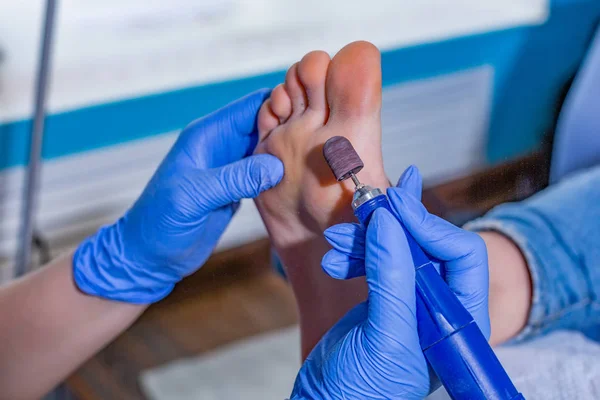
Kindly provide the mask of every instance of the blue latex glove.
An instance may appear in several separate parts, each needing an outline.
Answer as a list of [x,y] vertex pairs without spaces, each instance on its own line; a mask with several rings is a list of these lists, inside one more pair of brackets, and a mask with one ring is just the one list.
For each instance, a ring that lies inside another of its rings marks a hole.
[[415,272],[407,240],[401,225],[389,211],[380,208],[374,212],[366,233],[366,244],[363,264],[369,288],[367,301],[355,307],[334,326],[322,339],[308,357],[298,375],[292,395],[292,400],[311,399],[421,399],[428,394],[430,384],[427,364],[420,346],[417,328],[416,311]]
[[[383,399],[397,398],[408,399],[424,398],[436,386],[435,377],[430,375],[419,344],[414,301],[414,268],[402,227],[387,211],[377,210],[366,232],[359,224],[338,224],[326,230],[325,235],[334,248],[324,256],[322,265],[325,271],[334,278],[345,279],[366,275],[369,286],[369,299],[352,310],[325,335],[304,364],[298,376],[293,395],[295,399],[360,399],[364,398]],[[472,314],[486,337],[490,334],[488,307],[488,275],[486,246],[482,239],[474,233],[466,231],[428,213],[419,201],[422,188],[422,179],[416,167],[409,167],[400,180],[398,188],[388,189],[388,197],[396,215],[422,248],[433,258],[440,260],[437,266],[449,286]],[[376,298],[378,306],[372,305]]]
[[183,131],[132,208],[114,224],[102,228],[78,247],[73,258],[75,282],[83,292],[110,299],[145,305],[157,301],[169,294],[176,283],[196,270],[206,261],[235,212],[241,199],[253,197],[277,184],[283,176],[283,164],[274,155],[251,155],[257,142],[256,119],[259,108],[269,94],[269,90],[260,90],[190,124]]
[[[398,188],[390,188],[387,192],[389,200],[396,214],[419,245],[432,259],[438,270],[450,288],[474,318],[485,337],[489,339],[490,333],[490,324],[488,306],[488,287],[489,283],[487,249],[484,240],[475,233],[460,228],[428,212],[420,201],[422,189],[422,179],[417,168],[411,165],[403,174],[399,181]],[[325,255],[322,266],[327,274],[338,279],[347,279],[358,276],[364,276],[365,238],[364,228],[357,224],[338,224],[325,231],[325,236],[334,249]]]

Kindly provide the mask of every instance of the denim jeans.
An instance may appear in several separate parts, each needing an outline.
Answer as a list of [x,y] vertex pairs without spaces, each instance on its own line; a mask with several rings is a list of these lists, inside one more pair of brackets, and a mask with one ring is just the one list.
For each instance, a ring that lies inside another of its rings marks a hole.
[[504,204],[497,207],[483,217],[467,224],[465,228],[477,231],[497,231],[511,239],[521,250],[527,262],[531,274],[533,289],[532,305],[527,325],[514,341],[519,341],[560,329],[577,330],[600,342],[600,165],[578,173],[521,202]]
[[570,89],[561,111],[555,137],[550,178],[552,184],[575,171],[600,164],[600,116],[598,105],[600,101],[600,27],[599,27],[580,69]]

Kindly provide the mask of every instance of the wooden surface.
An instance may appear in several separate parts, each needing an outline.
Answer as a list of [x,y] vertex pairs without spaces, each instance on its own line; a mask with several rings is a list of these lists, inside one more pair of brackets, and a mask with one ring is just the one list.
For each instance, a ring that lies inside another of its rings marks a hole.
[[[294,324],[297,320],[294,298],[290,288],[270,267],[269,241],[265,239],[215,256],[197,273],[185,279],[167,299],[149,308],[137,322],[105,349],[79,369],[67,382],[69,388],[80,400],[116,400],[143,399],[137,380],[141,371],[184,357],[194,356],[243,338]],[[535,155],[426,190],[422,199],[430,211],[456,222],[479,215],[499,203],[524,198],[544,187],[547,181],[546,157],[542,154]]]

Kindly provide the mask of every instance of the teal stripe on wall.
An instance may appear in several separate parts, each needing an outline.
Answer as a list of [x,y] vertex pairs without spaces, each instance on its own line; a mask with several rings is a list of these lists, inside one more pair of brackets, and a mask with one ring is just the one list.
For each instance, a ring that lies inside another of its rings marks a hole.
[[[282,81],[285,72],[278,72],[261,76],[195,87],[83,108],[51,115],[47,118],[43,150],[44,159],[49,159],[159,134],[179,129],[194,119],[213,111],[233,100],[261,87],[271,87]],[[28,157],[28,139],[31,120],[21,120],[0,126],[0,169],[25,164]]]
[[[565,83],[574,73],[584,53],[600,13],[599,1],[553,1],[550,20],[542,26],[524,27],[465,37],[386,52],[382,55],[384,86],[442,74],[489,64],[494,67],[494,95],[490,137],[488,147],[488,159],[493,162],[532,150],[538,145],[544,132],[548,130],[552,122],[556,100]],[[194,87],[116,102],[50,115],[47,120],[43,152],[45,160],[129,141],[180,129],[195,118],[206,114],[258,88],[275,86],[284,79],[284,70],[260,76]],[[25,164],[27,159],[30,120],[21,120],[0,125],[0,169]]]

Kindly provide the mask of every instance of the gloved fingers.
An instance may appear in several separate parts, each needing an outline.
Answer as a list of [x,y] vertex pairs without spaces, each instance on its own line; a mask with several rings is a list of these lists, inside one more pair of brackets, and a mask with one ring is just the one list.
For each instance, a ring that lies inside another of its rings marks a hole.
[[252,154],[258,141],[257,124],[257,116],[261,105],[270,96],[270,89],[263,89],[254,92],[204,117],[193,122],[184,129],[175,145],[173,150],[183,150],[199,168],[213,168],[225,165]]
[[403,173],[400,178],[398,182],[397,186],[405,190],[419,200],[421,200],[422,194],[423,184],[422,177],[418,169],[415,165],[410,165]]
[[488,288],[489,281],[486,245],[482,238],[474,232],[467,231],[429,213],[419,201],[409,193],[401,189],[388,189],[388,196],[393,208],[398,215],[407,230],[421,247],[431,256],[443,262],[442,276],[451,289],[476,320],[484,335],[489,338]]
[[[327,229],[324,233],[326,238],[331,245],[339,251],[358,256],[364,253],[364,240],[365,232],[361,225],[357,224],[338,224]],[[397,185],[411,194],[416,198],[420,200],[422,192],[422,177],[417,167],[411,164],[403,173],[400,178]]]
[[486,257],[486,260],[479,259],[478,263],[473,264],[468,261],[469,257],[444,263],[443,277],[452,291],[456,294],[457,297],[474,318],[485,337],[489,339],[491,331],[488,302],[489,298],[489,272]]
[[365,275],[365,269],[364,258],[355,258],[352,256],[341,252],[335,249],[333,249],[326,253],[322,260],[322,268],[331,278],[343,280],[355,278]]
[[447,262],[452,261],[469,261],[468,265],[481,264],[481,260],[474,260],[478,258],[486,259],[485,245],[479,235],[460,228],[441,218],[429,213],[419,200],[402,188],[389,188],[387,192],[392,207],[409,233],[413,236],[419,245],[429,254],[439,260]]
[[342,223],[340,224],[334,225],[324,231],[324,235],[326,239],[331,245],[335,249],[342,253],[350,255],[356,258],[364,259],[365,245],[365,230],[361,225],[354,223]]
[[228,108],[231,124],[230,130],[227,131],[231,133],[230,140],[234,142],[241,136],[250,137],[251,140],[247,150],[245,156],[251,155],[254,151],[258,140],[257,129],[257,120],[258,112],[262,104],[270,95],[272,89],[261,89],[250,94],[231,104]]
[[353,328],[367,319],[367,302],[362,302],[349,311],[324,335],[309,355],[306,361],[317,360],[326,360],[328,355],[338,342]]
[[322,268],[328,275],[336,279],[350,279],[365,275],[364,261],[365,251],[365,231],[361,225],[353,223],[343,223],[332,226],[323,233],[328,242],[332,245],[333,249],[324,256],[322,262]]
[[402,227],[396,218],[386,209],[380,208],[374,212],[367,230],[365,267],[368,286],[369,287],[368,304],[369,311],[368,326],[372,333],[376,334],[393,335],[404,327],[409,330],[414,329],[416,334],[416,313],[415,272],[409,246]]
[[239,201],[245,198],[254,198],[264,191],[278,184],[282,178],[284,168],[282,162],[274,156],[266,154],[261,154],[248,157],[220,168],[213,169],[208,171],[202,171],[199,182],[195,185],[199,191],[199,200],[203,206],[213,210]]
[[[235,204],[231,204],[217,209],[209,213],[203,223],[196,226],[191,225],[186,226],[187,233],[179,237],[177,245],[182,250],[173,255],[171,261],[170,268],[176,270],[180,279],[189,275],[196,271],[204,264],[211,254],[216,246],[220,238],[228,226],[236,210]],[[199,252],[196,243],[202,243],[203,250]],[[206,229],[207,225],[211,229]],[[190,265],[195,266],[190,269]]]
[[[206,117],[208,129],[214,128],[215,132],[229,140],[235,141],[242,137],[251,135],[257,131],[257,115],[260,108],[264,101],[269,97],[271,89],[261,89],[245,96],[210,114]],[[253,149],[250,150],[247,155],[251,154]]]

